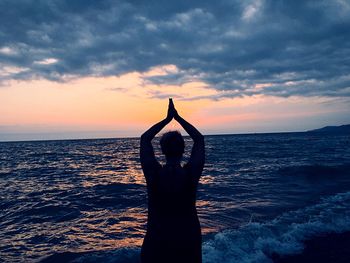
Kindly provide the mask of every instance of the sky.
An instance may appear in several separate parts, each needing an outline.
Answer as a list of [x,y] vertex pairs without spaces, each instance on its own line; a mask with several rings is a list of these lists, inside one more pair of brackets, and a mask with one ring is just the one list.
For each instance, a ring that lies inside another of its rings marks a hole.
[[[350,124],[350,0],[283,1],[255,0],[179,1],[53,0],[0,0],[0,141],[77,138],[128,137],[138,136],[151,125],[165,117],[169,97],[173,97],[179,113],[205,134],[253,133],[265,132],[303,131],[330,125]],[[177,122],[173,122],[165,129],[179,129]]]

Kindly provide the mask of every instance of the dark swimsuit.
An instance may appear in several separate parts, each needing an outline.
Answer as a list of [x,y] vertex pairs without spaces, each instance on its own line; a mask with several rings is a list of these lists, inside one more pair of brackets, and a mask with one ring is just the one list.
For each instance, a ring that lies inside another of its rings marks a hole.
[[185,165],[181,171],[181,181],[173,185],[172,182],[177,180],[175,170],[170,167],[161,167],[151,176],[147,177],[148,203],[148,215],[147,232],[142,246],[141,255],[141,263],[170,263],[174,262],[183,263],[198,263],[202,262],[201,247],[201,231],[196,209],[195,205],[196,199],[196,191],[198,182],[198,178],[193,178],[189,173],[188,166]]

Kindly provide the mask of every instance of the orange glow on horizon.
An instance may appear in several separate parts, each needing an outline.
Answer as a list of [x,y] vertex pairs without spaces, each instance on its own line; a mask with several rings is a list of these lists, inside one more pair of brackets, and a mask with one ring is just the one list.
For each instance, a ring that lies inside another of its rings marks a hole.
[[[119,76],[105,77],[87,77],[74,79],[61,83],[40,79],[29,81],[10,81],[7,85],[0,88],[0,131],[6,129],[12,132],[20,132],[24,130],[28,132],[93,131],[120,131],[122,136],[138,136],[146,129],[166,116],[167,110],[168,97],[173,97],[178,111],[181,115],[200,129],[214,131],[256,131],[257,127],[268,127],[269,123],[277,123],[298,118],[328,114],[331,109],[319,106],[326,99],[316,98],[311,99],[298,97],[280,98],[261,95],[247,96],[231,98],[227,97],[216,100],[209,99],[213,97],[228,96],[227,91],[218,91],[199,81],[194,81],[179,85],[156,85],[145,81],[144,77],[155,76],[160,76],[176,72],[178,69],[172,65],[167,65],[160,67],[156,67],[145,73],[133,72]],[[168,125],[167,129],[181,129],[175,121]],[[257,88],[265,88],[266,85]]]
[[[193,96],[205,92],[204,86],[197,83],[187,83],[182,87],[170,86],[142,85],[141,73],[131,73],[116,77],[90,77],[78,79],[64,83],[59,83],[46,80],[18,81],[12,81],[8,86],[0,88],[0,94],[2,101],[0,123],[5,125],[30,124],[90,126],[118,127],[143,126],[161,119],[165,117],[167,109],[167,99],[159,99],[155,97],[158,92],[165,92],[170,94],[181,94],[185,96]],[[203,102],[197,103],[175,100],[177,107],[183,115],[188,116],[199,107],[203,106]]]

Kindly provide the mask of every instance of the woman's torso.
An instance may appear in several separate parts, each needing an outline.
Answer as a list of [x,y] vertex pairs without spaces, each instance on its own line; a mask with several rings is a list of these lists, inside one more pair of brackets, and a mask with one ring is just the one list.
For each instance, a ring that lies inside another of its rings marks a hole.
[[186,167],[178,166],[174,167],[166,165],[158,170],[147,182],[148,194],[148,216],[147,231],[144,243],[158,244],[163,246],[167,245],[173,249],[187,248],[193,250],[200,250],[201,242],[201,232],[195,204],[196,200],[196,195],[197,181],[191,177]]

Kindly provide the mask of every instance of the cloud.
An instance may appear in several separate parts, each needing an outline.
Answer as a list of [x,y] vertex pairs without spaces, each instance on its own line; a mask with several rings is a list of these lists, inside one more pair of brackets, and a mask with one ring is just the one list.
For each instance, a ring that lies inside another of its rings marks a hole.
[[147,83],[180,85],[192,81],[203,82],[220,93],[216,98],[261,94],[286,97],[295,95],[306,96],[350,97],[350,5],[348,1],[341,0],[309,1],[284,1],[260,0],[240,1],[236,0],[208,1],[127,1],[107,0],[103,1],[81,0],[48,1],[44,0],[1,0],[0,7],[0,80],[44,78],[55,81],[64,81],[70,78],[88,76],[109,76],[135,72],[145,73],[156,67],[167,65],[172,65],[178,70],[149,76],[145,75],[144,79]]

